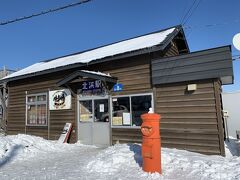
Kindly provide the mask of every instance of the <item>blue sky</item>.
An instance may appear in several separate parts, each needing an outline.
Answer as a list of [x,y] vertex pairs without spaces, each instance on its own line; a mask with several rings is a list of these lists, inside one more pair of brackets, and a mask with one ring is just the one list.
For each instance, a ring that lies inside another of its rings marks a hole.
[[[11,69],[23,68],[39,61],[48,59],[92,48],[124,39],[147,33],[180,24],[181,18],[194,1],[192,0],[170,0],[166,1],[154,0],[123,0],[119,1],[107,0],[94,0],[86,4],[71,8],[58,12],[3,26],[0,26],[0,67],[5,66]],[[196,51],[226,45],[232,44],[232,39],[235,34],[240,32],[240,23],[233,23],[240,19],[239,9],[240,5],[240,0],[202,0],[199,6],[189,20],[186,25],[193,28],[185,30],[189,46],[191,51]],[[0,21],[3,21],[27,15],[73,2],[78,2],[73,0],[40,0],[42,1],[26,0],[22,1],[16,0],[0,1]],[[234,62],[234,67],[235,85],[224,86],[224,91],[231,91],[240,90],[240,60]],[[225,25],[221,25],[207,28],[204,25],[218,23]],[[232,55],[240,54],[233,46]]]

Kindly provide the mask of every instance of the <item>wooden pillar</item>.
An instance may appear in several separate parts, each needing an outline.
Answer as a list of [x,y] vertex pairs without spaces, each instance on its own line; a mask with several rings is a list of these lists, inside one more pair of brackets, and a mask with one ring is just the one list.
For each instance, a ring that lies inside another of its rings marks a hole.
[[6,125],[7,117],[6,119],[7,115],[6,117],[7,110],[6,97],[6,85],[4,82],[2,89],[0,91],[0,101],[2,105],[3,111],[3,115],[2,120],[0,124],[1,129],[3,130],[6,135],[6,133],[7,123]]

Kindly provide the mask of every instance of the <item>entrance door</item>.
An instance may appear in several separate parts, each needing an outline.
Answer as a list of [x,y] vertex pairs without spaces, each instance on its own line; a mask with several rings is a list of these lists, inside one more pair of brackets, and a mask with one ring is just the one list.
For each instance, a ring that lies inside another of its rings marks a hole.
[[110,116],[109,111],[109,102],[108,97],[104,98],[94,97],[96,98],[86,99],[80,99],[79,104],[79,139],[81,143],[86,144],[94,145],[102,147],[109,146],[110,144],[110,125],[109,120]]

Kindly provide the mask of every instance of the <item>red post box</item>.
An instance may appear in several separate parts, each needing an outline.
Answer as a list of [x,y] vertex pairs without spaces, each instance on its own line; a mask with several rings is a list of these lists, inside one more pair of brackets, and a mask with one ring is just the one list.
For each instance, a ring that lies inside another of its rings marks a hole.
[[143,136],[142,143],[142,150],[143,166],[143,170],[146,172],[154,173],[155,172],[162,173],[161,166],[161,149],[160,130],[160,115],[158,114],[151,113],[148,113],[141,115],[143,122],[141,126],[142,138]]

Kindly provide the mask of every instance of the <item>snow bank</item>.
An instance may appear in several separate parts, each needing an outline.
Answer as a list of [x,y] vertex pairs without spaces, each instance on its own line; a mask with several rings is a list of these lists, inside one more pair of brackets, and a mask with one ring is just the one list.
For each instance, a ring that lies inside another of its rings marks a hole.
[[200,180],[222,179],[227,180],[240,179],[240,158],[236,156],[223,157],[221,156],[209,156],[182,150],[162,148],[162,165],[163,175],[156,173],[150,174],[142,171],[141,145],[137,144],[119,144],[103,149],[92,146],[85,146],[78,143],[70,145],[68,144],[60,144],[54,141],[48,141],[38,137],[23,135],[16,136],[12,136],[0,137],[0,175],[1,179],[16,179],[17,176],[20,179],[94,179],[98,179],[102,180],[109,179],[117,179],[125,180],[132,179],[137,180],[154,179],[191,180]]
[[[240,158],[232,156],[227,158],[219,156],[209,156],[182,150],[162,148],[162,164],[163,174],[162,176],[157,173],[153,174],[144,173],[141,168],[142,163],[141,152],[141,146],[136,144],[132,144],[128,145],[125,144],[121,145],[116,145],[105,150],[99,153],[93,160],[88,163],[86,167],[87,171],[92,173],[96,172],[100,173],[108,173],[114,176],[114,174],[122,174],[123,179],[127,179],[130,178],[132,173],[141,179],[143,178],[150,179],[205,179],[240,179]],[[128,171],[124,170],[128,168]],[[125,173],[121,173],[125,171]]]
[[[39,137],[27,135],[19,134],[20,135],[4,136],[0,136],[0,163],[8,158],[13,158],[14,156],[18,156],[18,158],[24,157],[24,159],[29,158],[36,156],[39,152],[43,153],[54,152],[62,152],[67,150],[65,149],[69,149],[74,145],[59,143],[56,141],[49,141]],[[79,146],[85,146],[80,144],[75,144]]]
[[233,137],[229,137],[229,139],[225,141],[225,149],[226,155],[227,157],[236,156],[240,156],[240,141]]

